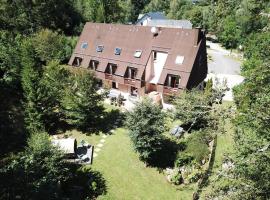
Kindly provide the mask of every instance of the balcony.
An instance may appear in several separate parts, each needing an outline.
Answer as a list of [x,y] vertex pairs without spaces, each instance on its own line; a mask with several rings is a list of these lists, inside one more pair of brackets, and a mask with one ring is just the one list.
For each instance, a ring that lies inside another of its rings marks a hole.
[[164,86],[163,91],[163,93],[168,94],[177,94],[179,90],[178,88],[168,87],[169,86]]
[[105,79],[112,80],[113,80],[113,75],[111,74],[105,73]]
[[124,80],[124,84],[135,86],[135,81],[137,80],[129,78],[125,78]]

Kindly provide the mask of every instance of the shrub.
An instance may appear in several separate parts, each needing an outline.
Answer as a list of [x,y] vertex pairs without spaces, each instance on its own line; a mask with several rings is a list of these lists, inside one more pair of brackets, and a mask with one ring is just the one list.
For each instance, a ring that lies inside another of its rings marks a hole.
[[192,156],[194,159],[196,163],[200,165],[203,159],[207,159],[209,155],[210,151],[208,147],[208,143],[212,140],[212,137],[210,133],[206,131],[203,132],[201,131],[197,132],[193,132],[191,136],[188,138],[187,143],[187,148],[185,149],[185,153]]
[[191,155],[183,152],[179,152],[177,158],[175,162],[175,166],[177,167],[181,167],[189,164],[194,160],[194,157]]

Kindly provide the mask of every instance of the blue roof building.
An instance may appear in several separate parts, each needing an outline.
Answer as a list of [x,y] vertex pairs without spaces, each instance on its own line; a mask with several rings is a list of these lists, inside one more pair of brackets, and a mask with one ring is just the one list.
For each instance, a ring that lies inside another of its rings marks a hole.
[[136,23],[135,21],[136,26],[137,25],[145,25],[143,26],[147,25],[148,21],[152,20],[156,20],[167,19],[164,14],[165,13],[159,12],[151,12],[144,14],[140,14]]

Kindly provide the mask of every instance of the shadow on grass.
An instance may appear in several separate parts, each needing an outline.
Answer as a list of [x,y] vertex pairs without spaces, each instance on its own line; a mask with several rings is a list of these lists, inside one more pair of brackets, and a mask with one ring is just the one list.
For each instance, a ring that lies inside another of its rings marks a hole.
[[94,118],[89,118],[89,123],[83,127],[77,127],[73,125],[68,124],[65,120],[59,121],[57,122],[57,126],[56,126],[51,130],[48,132],[51,134],[56,134],[65,132],[69,130],[76,129],[82,132],[87,135],[91,134],[95,134],[97,135],[101,132],[105,134],[113,134],[109,131],[111,130],[122,126],[125,116],[119,109],[116,108],[109,111],[102,110],[102,111],[96,113],[97,116]]
[[94,171],[89,168],[84,168],[82,167],[78,168],[78,165],[71,165],[70,170],[71,168],[71,173],[73,174],[72,178],[68,180],[64,185],[63,183],[63,196],[72,200],[96,199],[99,196],[107,193],[107,189],[106,182],[101,173],[97,171]]
[[113,109],[111,110],[106,112],[106,110],[102,115],[102,116],[98,122],[95,128],[95,132],[100,132],[100,131],[104,133],[105,134],[111,134],[110,130],[115,129],[122,126],[124,121],[125,115],[126,114],[122,113],[119,109]]
[[161,150],[156,152],[152,159],[150,160],[148,164],[153,167],[157,167],[160,170],[164,169],[168,167],[174,167],[174,164],[178,151],[181,150],[181,145],[178,144],[170,139],[164,138],[161,142]]

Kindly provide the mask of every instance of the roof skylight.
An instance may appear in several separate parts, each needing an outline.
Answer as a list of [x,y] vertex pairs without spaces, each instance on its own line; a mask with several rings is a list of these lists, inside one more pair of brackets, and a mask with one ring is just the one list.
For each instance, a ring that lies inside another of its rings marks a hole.
[[83,42],[81,45],[82,50],[83,49],[86,49],[88,47],[88,43],[87,42]]
[[102,52],[104,50],[104,46],[102,45],[98,45],[96,48],[96,52]]
[[136,50],[134,54],[135,59],[136,58],[140,58],[142,53],[142,50]]
[[179,56],[179,55],[176,57],[175,64],[179,64],[179,65],[183,64],[184,58],[184,56]]
[[122,50],[122,49],[117,47],[116,49],[115,47],[115,52],[114,50],[115,55],[120,55]]

